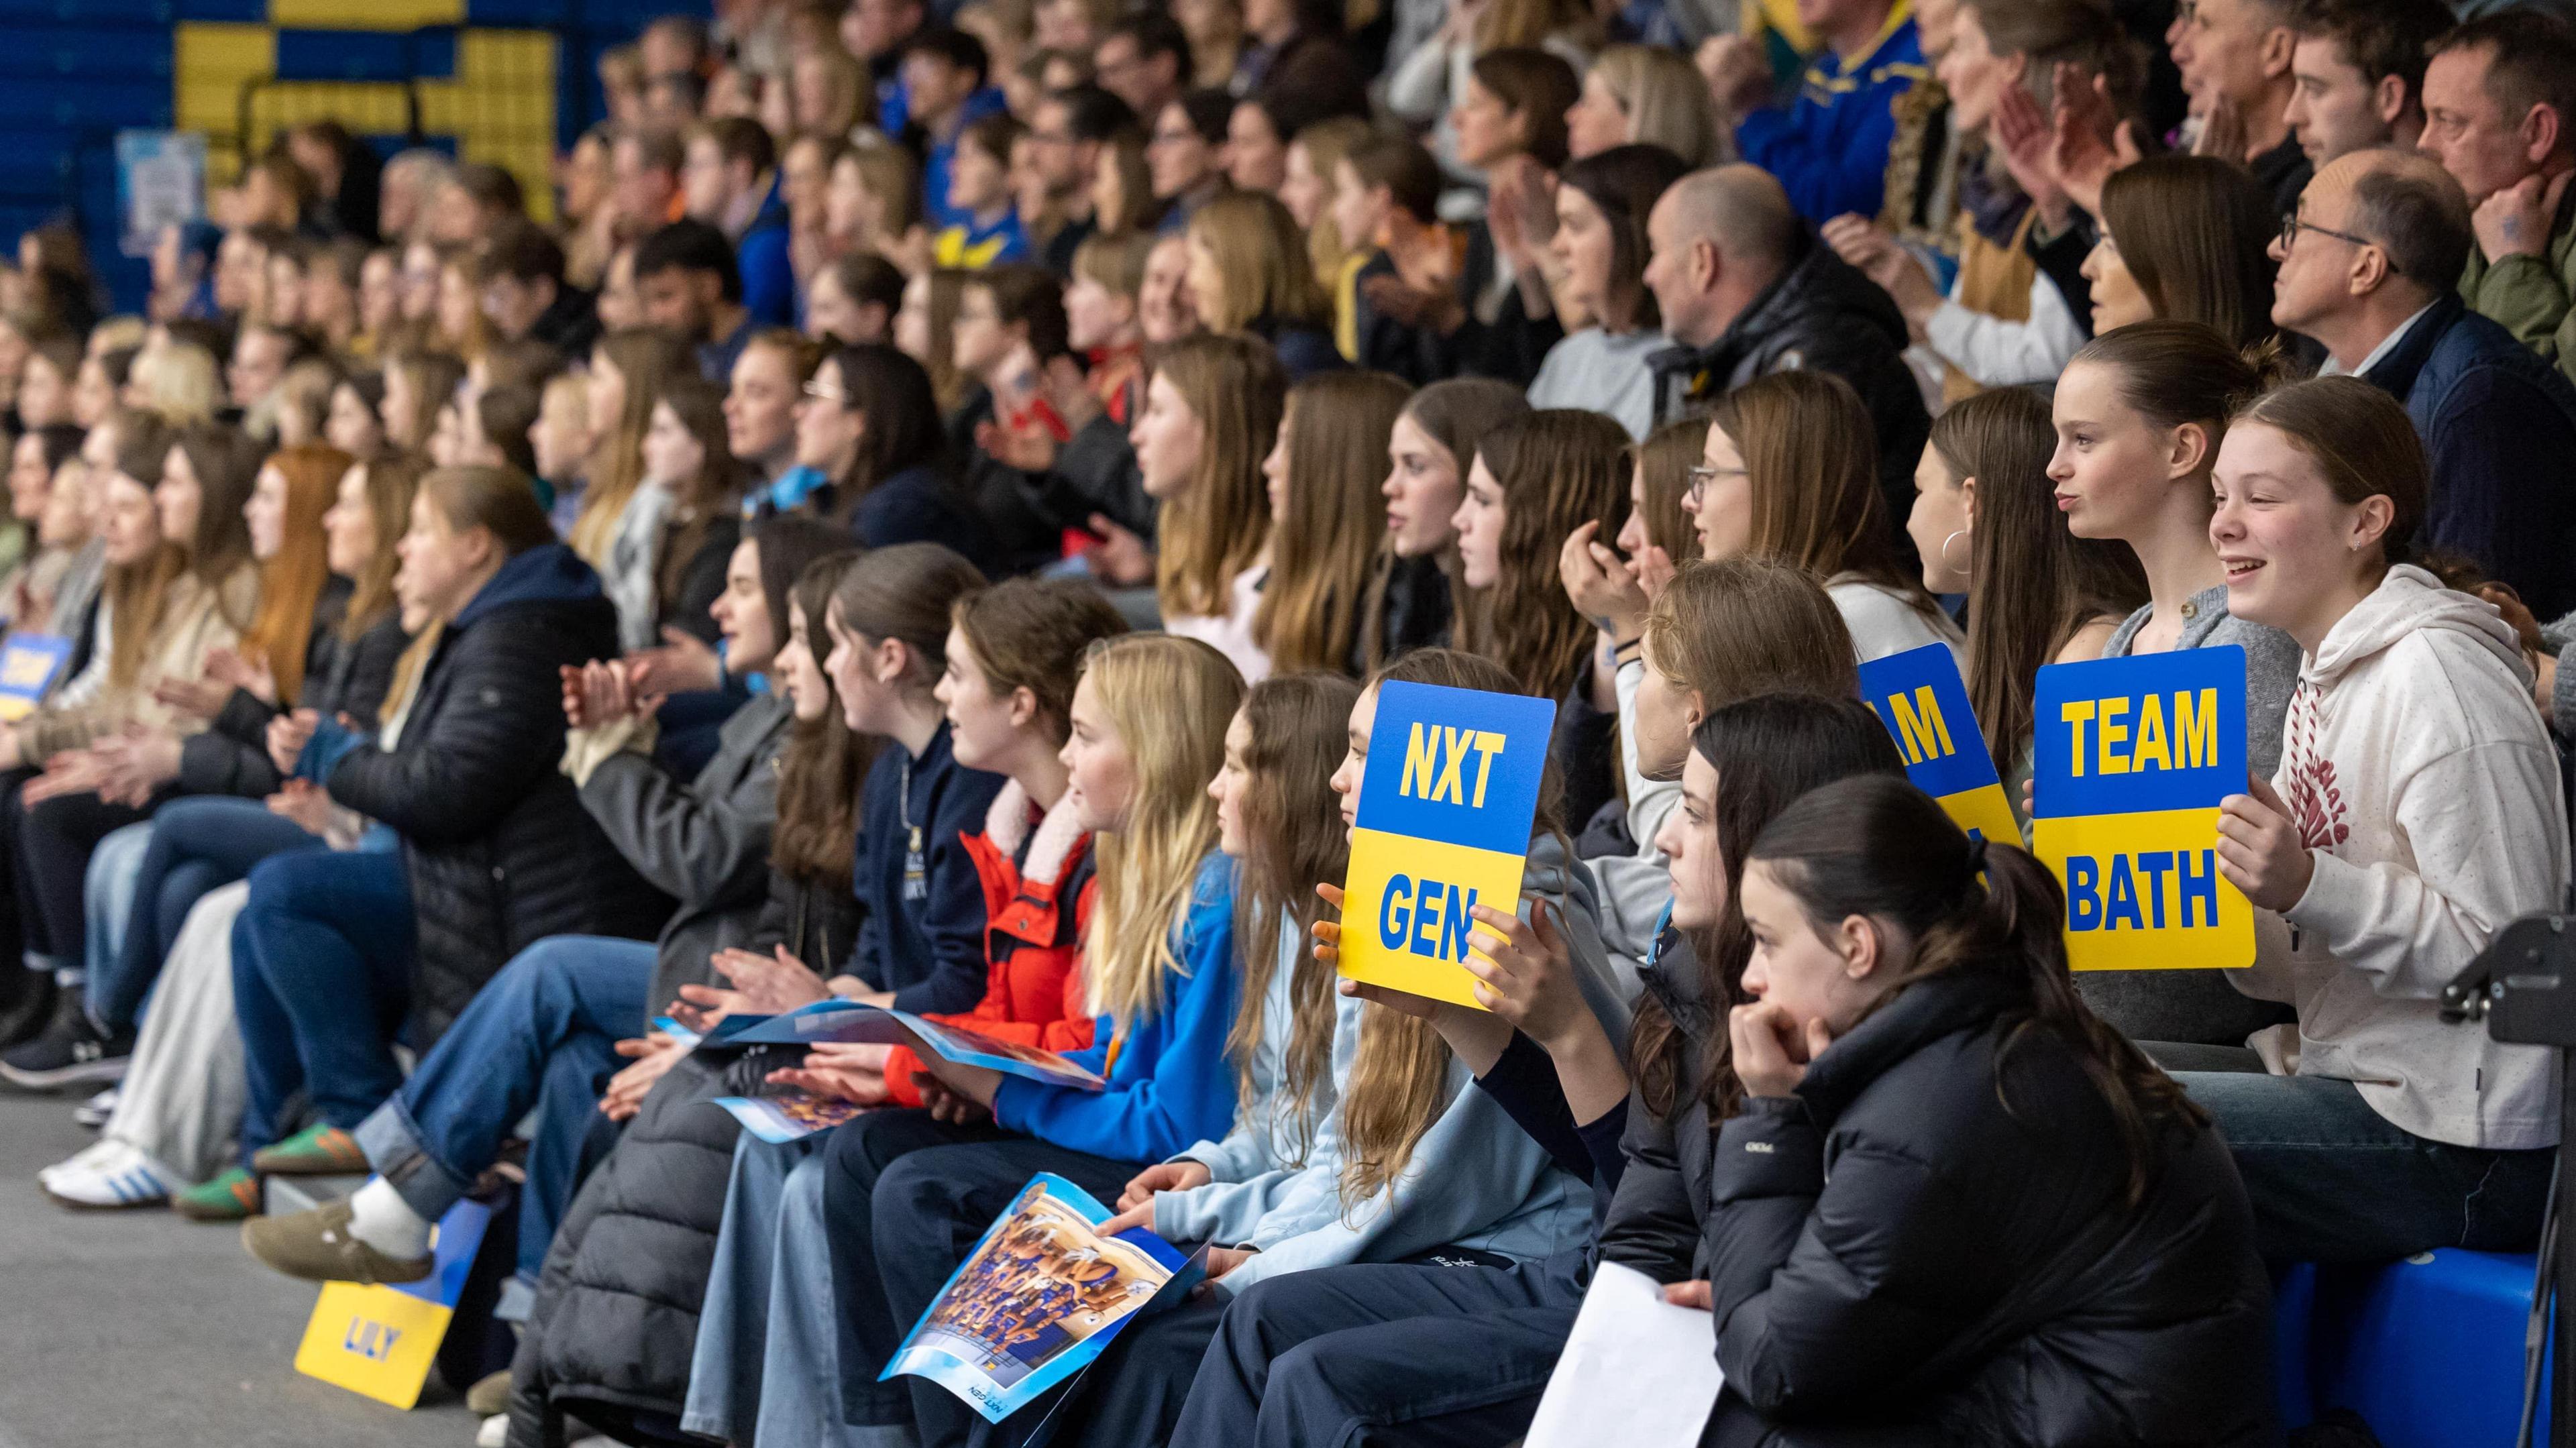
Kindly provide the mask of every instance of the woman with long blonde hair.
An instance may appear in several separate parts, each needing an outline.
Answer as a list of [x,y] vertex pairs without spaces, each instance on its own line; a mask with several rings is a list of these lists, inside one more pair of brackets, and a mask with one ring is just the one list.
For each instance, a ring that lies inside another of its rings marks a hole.
[[1209,200],[1192,214],[1187,229],[1189,289],[1202,322],[1213,332],[1248,332],[1269,343],[1292,381],[1344,365],[1329,333],[1332,302],[1314,272],[1305,239],[1288,208],[1273,196],[1256,192],[1229,192]]
[[1260,468],[1275,444],[1288,382],[1271,349],[1248,335],[1205,334],[1180,341],[1163,351],[1147,389],[1145,410],[1129,431],[1145,492],[1160,503],[1155,570],[1157,599],[1166,631],[1219,647],[1244,675],[1256,680],[1269,672],[1269,661],[1253,637],[1253,620],[1266,571],[1271,525]]
[[1252,619],[1253,641],[1280,671],[1313,670],[1349,671],[1356,652],[1367,586],[1386,532],[1382,482],[1388,438],[1412,391],[1399,379],[1381,373],[1335,372],[1311,377],[1292,388],[1276,444],[1262,466],[1271,501],[1272,567]]
[[566,542],[594,568],[608,568],[618,523],[645,476],[644,443],[656,405],[671,380],[695,371],[684,346],[668,334],[651,328],[612,333],[597,344],[591,355],[589,393],[591,445],[587,479],[578,514]]
[[879,1386],[876,1377],[981,1228],[1015,1200],[1036,1170],[1062,1175],[1098,1198],[1112,1198],[1139,1168],[1225,1134],[1236,1113],[1237,1089],[1225,1046],[1239,988],[1234,929],[1237,866],[1221,852],[1217,803],[1207,790],[1222,764],[1226,729],[1242,698],[1242,680],[1218,652],[1192,639],[1142,634],[1097,644],[1071,702],[1071,734],[1063,755],[1083,823],[1094,834],[1099,886],[1085,942],[1084,989],[1096,1017],[1093,1045],[1065,1059],[1106,1079],[1102,1090],[1053,1085],[928,1059],[942,1096],[986,1108],[1008,1137],[959,1140],[955,1130],[837,1132],[825,1151],[824,1208],[842,1331],[838,1359],[844,1421],[860,1429],[917,1422],[925,1442],[963,1438],[971,1409],[937,1385]]

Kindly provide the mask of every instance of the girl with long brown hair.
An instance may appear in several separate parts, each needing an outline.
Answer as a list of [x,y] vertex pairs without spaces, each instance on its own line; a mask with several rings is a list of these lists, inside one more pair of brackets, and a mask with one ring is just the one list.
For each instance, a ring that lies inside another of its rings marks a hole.
[[739,502],[744,472],[728,449],[723,390],[693,375],[670,377],[651,406],[642,448],[643,476],[618,519],[602,581],[619,610],[621,643],[630,651],[658,645],[666,630],[678,628],[712,644],[715,627],[707,611],[722,590],[727,561],[741,537]]
[[1342,360],[1327,331],[1332,315],[1331,301],[1313,272],[1305,239],[1285,205],[1272,196],[1255,192],[1232,192],[1216,196],[1194,211],[1187,227],[1189,288],[1202,323],[1213,332],[1247,332],[1269,343],[1292,381],[1342,366]]
[[2150,158],[2115,172],[2101,190],[2101,236],[2081,268],[2090,285],[2093,330],[2099,337],[2148,319],[2202,324],[2240,348],[2279,343],[2271,318],[2275,276],[2267,248],[2278,229],[2276,208],[2268,191],[2242,166],[2214,157],[2171,155]]
[[1386,496],[1386,541],[1369,582],[1351,672],[1365,674],[1413,647],[1450,644],[1462,617],[1471,633],[1483,616],[1482,601],[1461,584],[1454,523],[1479,438],[1531,410],[1522,390],[1493,379],[1460,378],[1434,383],[1415,393],[1395,422],[1388,439],[1388,470],[1380,491]]
[[1916,476],[1917,500],[1906,524],[1922,561],[1924,587],[1933,594],[1968,594],[1968,693],[2009,798],[2019,798],[2018,782],[2028,775],[2035,673],[2043,665],[2098,658],[2117,625],[2148,597],[2145,577],[2133,553],[2111,541],[2075,538],[2060,517],[2046,467],[2055,444],[2047,403],[2023,388],[1988,391],[1955,403],[1937,419]]
[[1360,642],[1361,614],[1369,581],[1386,535],[1384,501],[1380,489],[1391,431],[1411,392],[1403,382],[1384,373],[1338,372],[1313,376],[1290,389],[1284,423],[1263,466],[1272,532],[1272,567],[1252,619],[1252,639],[1280,671],[1346,670]]
[[1591,703],[1590,711],[1563,710],[1551,753],[1565,773],[1569,818],[1582,823],[1616,792],[1615,774],[1602,735],[1616,707],[1608,673],[1592,656],[1598,628],[1577,612],[1562,584],[1558,560],[1562,541],[1588,525],[1596,535],[1621,531],[1629,508],[1627,436],[1617,423],[1596,413],[1544,409],[1502,426],[1479,441],[1456,517],[1462,581],[1478,598],[1482,616],[1457,636],[1458,645],[1504,666],[1520,692],[1556,700],[1575,692]]
[[1157,597],[1166,631],[1211,643],[1254,682],[1269,672],[1270,662],[1251,634],[1269,554],[1270,519],[1261,476],[1262,464],[1276,441],[1288,383],[1269,346],[1240,334],[1204,334],[1177,343],[1162,352],[1147,390],[1145,409],[1130,431],[1144,490],[1160,504],[1155,571]]
[[[2049,871],[2015,845],[1968,837],[1929,796],[1899,778],[1877,775],[1828,783],[1786,807],[1742,847],[1741,911],[1753,942],[1727,1032],[1744,1108],[1715,1129],[1690,1220],[1704,1278],[1667,1287],[1670,1300],[1708,1310],[1730,1390],[1709,1430],[1718,1441],[1753,1441],[1781,1421],[1962,1434],[1979,1442],[2076,1441],[2125,1436],[2253,1445],[2275,1432],[2266,1357],[2272,1332],[2267,1280],[2226,1138],[2138,1048],[2086,1009],[2070,985],[2063,931],[2065,899]],[[2032,1393],[2075,1342],[2087,1344],[2089,1369]],[[1902,1281],[1910,1307],[1894,1308],[1884,1284]],[[1761,1331],[1783,1321],[1821,1325],[1814,1332]],[[1911,1329],[1873,1332],[1895,1310]],[[1866,1275],[1825,1266],[1869,1260]],[[1830,1128],[1808,1114],[1830,1101]],[[1973,1285],[2012,1282],[2001,1297]]]
[[1770,374],[1736,389],[1718,402],[1685,506],[1696,520],[1703,557],[1712,560],[1744,554],[1790,562],[1815,576],[1841,609],[1862,663],[1939,641],[1959,651],[1964,635],[1902,567],[1877,482],[1878,464],[1868,412],[1848,383],[1828,373],[1798,370]]

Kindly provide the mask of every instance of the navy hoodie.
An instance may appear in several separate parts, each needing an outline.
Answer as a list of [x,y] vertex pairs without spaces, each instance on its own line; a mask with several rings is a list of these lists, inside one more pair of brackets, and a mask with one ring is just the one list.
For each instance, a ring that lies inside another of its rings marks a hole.
[[1006,777],[960,766],[951,752],[950,730],[944,721],[920,755],[914,758],[896,741],[880,753],[865,782],[854,866],[854,889],[867,913],[848,970],[875,989],[894,991],[894,1007],[911,1012],[955,1013],[970,1010],[982,999],[989,978],[983,940],[987,922],[983,886],[964,839],[981,831]]

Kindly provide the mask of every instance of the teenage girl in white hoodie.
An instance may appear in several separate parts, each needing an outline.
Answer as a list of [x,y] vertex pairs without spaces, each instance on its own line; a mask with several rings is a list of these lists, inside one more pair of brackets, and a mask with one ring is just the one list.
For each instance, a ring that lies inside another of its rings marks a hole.
[[2277,774],[2223,803],[2218,869],[2262,911],[2263,946],[2246,988],[2295,1005],[2299,1022],[2257,1042],[2276,1075],[2183,1073],[2180,1078],[2221,1123],[2250,1191],[2264,1255],[2275,1260],[2385,1260],[2445,1245],[2519,1251],[2536,1240],[2559,1123],[2551,1053],[2492,1043],[2483,1028],[2439,1022],[2437,994],[2511,919],[2559,907],[2569,879],[2569,842],[2556,756],[2535,706],[2520,644],[2492,608],[2404,562],[2430,490],[2424,452],[2403,408],[2375,386],[2340,376],[2283,386],[2239,413],[2218,454],[2210,535],[2225,568],[2231,613],[2290,633],[2304,653]]

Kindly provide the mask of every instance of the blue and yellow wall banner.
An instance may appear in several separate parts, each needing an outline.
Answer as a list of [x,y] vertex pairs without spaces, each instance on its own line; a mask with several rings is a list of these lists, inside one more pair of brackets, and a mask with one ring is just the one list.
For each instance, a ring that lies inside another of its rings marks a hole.
[[467,1199],[450,1208],[436,1228],[433,1272],[420,1282],[393,1286],[330,1283],[323,1287],[293,1365],[301,1373],[408,1411],[418,1402],[490,1219],[490,1207]]
[[1888,729],[1906,763],[1909,780],[1942,804],[1954,822],[1974,835],[2018,844],[2019,824],[1972,709],[1952,651],[1939,642],[1860,664],[1861,696]]
[[1347,978],[1480,1009],[1465,962],[1472,952],[1473,905],[1515,911],[1555,714],[1553,701],[1390,681],[1380,686],[1345,887],[1340,973]]
[[2219,802],[2247,790],[2244,653],[2239,647],[2212,647],[2042,668],[2036,680],[2033,805],[2035,852],[2066,888],[2069,961],[2076,970],[2238,968],[2253,963],[2253,907],[2217,870]]

